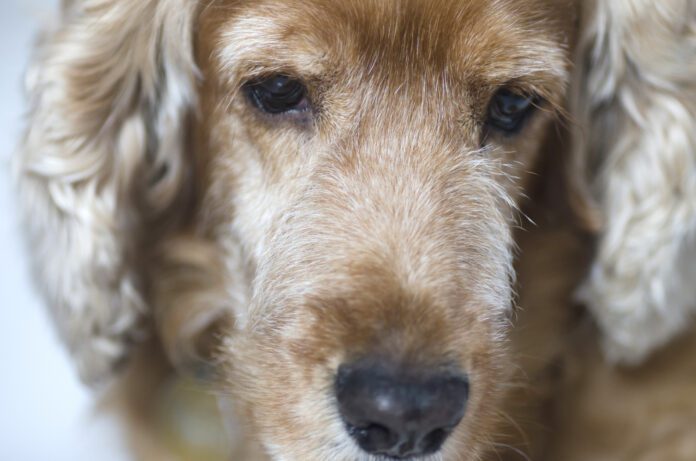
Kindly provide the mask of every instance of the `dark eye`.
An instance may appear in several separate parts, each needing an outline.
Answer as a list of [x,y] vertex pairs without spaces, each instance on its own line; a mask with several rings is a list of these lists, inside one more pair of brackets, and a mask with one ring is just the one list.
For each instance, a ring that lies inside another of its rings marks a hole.
[[301,82],[284,75],[277,75],[266,78],[252,81],[244,85],[244,89],[251,102],[259,109],[264,112],[271,114],[278,114],[295,111],[304,111],[309,109],[309,105],[306,88]]
[[508,134],[515,134],[521,129],[525,122],[534,111],[539,102],[539,97],[534,95],[527,95],[516,93],[509,89],[504,88],[498,91],[494,96],[491,102],[488,110],[487,125]]

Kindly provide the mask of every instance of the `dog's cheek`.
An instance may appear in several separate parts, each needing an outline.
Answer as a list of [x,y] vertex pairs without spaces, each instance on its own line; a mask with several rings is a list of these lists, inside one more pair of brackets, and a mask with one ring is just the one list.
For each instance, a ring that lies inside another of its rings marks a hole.
[[325,459],[317,454],[326,453],[326,459],[352,449],[331,401],[331,374],[326,368],[311,366],[314,360],[307,361],[302,358],[296,345],[279,334],[266,331],[255,333],[242,333],[228,339],[226,345],[228,362],[227,367],[227,391],[242,408],[246,418],[245,422],[253,427],[253,431],[269,453],[277,455],[277,459],[299,460],[304,459]]

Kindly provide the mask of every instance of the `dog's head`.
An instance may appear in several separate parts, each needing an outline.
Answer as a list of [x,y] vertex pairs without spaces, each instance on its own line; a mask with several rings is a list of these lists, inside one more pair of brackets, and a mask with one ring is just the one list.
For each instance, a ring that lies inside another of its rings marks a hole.
[[367,459],[367,453],[397,457],[421,456],[441,452],[450,460],[467,452],[474,459],[497,416],[497,401],[509,367],[505,352],[506,323],[512,307],[512,227],[517,221],[515,206],[535,165],[545,129],[562,104],[568,79],[568,36],[573,24],[567,3],[528,2],[523,9],[518,2],[271,2],[223,3],[203,11],[197,53],[202,75],[200,107],[204,114],[196,136],[196,154],[205,158],[199,170],[202,214],[213,223],[218,247],[240,249],[247,278],[245,300],[236,311],[236,327],[223,346],[234,396],[246,403],[260,435],[277,459]]
[[506,350],[506,330],[513,302],[513,237],[517,209],[539,160],[545,133],[563,110],[570,81],[572,45],[578,23],[575,1],[302,1],[86,0],[69,3],[61,26],[45,40],[30,80],[34,106],[22,160],[24,201],[41,280],[58,320],[87,380],[107,375],[152,323],[174,363],[185,368],[209,353],[273,459],[367,459],[434,456],[446,459],[477,459],[491,440],[498,414],[498,403],[511,367]]

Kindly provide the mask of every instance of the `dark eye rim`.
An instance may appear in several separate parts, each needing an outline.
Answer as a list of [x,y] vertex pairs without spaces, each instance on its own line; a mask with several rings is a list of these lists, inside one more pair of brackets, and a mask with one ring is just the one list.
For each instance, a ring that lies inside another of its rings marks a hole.
[[[495,92],[488,105],[486,113],[485,125],[487,133],[491,131],[508,136],[513,136],[521,132],[531,118],[543,104],[544,100],[541,96],[534,92],[519,90],[509,86],[503,86]],[[508,114],[504,114],[499,111],[500,107],[498,97],[517,97],[524,103],[524,107],[516,113]]]
[[[249,80],[242,85],[242,91],[245,95],[247,99],[254,107],[265,115],[274,116],[281,116],[297,114],[301,114],[311,111],[311,106],[309,100],[307,87],[302,80],[283,73],[275,74],[258,77]],[[275,92],[270,87],[274,79],[285,79],[292,86],[285,91],[279,91]]]

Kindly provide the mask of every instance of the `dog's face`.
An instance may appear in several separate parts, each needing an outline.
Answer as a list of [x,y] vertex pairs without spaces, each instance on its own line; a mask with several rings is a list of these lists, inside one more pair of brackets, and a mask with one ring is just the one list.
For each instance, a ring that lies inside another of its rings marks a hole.
[[516,222],[515,207],[536,164],[545,131],[564,99],[573,7],[570,2],[541,0],[404,2],[318,0],[299,2],[271,0],[215,3],[203,11],[198,27],[197,54],[203,77],[200,91],[202,115],[195,138],[202,222],[217,241],[238,302],[234,331],[227,331],[222,355],[229,369],[230,392],[243,403],[257,434],[275,460],[420,458],[437,459],[478,459],[491,440],[509,368],[505,354],[506,323],[512,307],[512,228]]
[[[275,460],[481,459],[496,442],[496,423],[511,369],[506,330],[513,303],[513,232],[522,198],[529,192],[535,213],[548,201],[538,199],[555,169],[564,169],[575,212],[599,230],[598,253],[584,292],[616,357],[637,360],[684,326],[682,314],[692,308],[688,278],[673,275],[690,253],[686,240],[693,223],[690,204],[693,88],[689,63],[692,1],[671,2],[547,0],[64,0],[60,21],[42,36],[27,74],[28,124],[15,164],[22,210],[37,280],[84,381],[96,384],[114,376],[133,351],[155,343],[180,370],[224,375],[228,393],[240,402],[251,426]],[[568,114],[579,125],[566,131],[571,162],[557,162],[546,138],[565,105],[571,53],[576,59]],[[542,280],[531,257],[518,261],[525,279]],[[550,304],[546,282],[526,287]],[[653,39],[676,47],[645,47]],[[650,207],[670,210],[657,220]],[[141,345],[147,333],[159,340]],[[537,240],[520,238],[523,249]]]
[[[691,206],[694,87],[690,72],[692,1],[595,0],[64,0],[60,21],[39,40],[26,80],[30,111],[16,166],[22,212],[39,285],[85,382],[98,383],[112,377],[129,356],[155,342],[183,372],[220,365],[209,377],[225,376],[226,391],[240,402],[251,427],[275,460],[481,459],[496,442],[498,416],[511,368],[506,329],[513,303],[513,232],[522,198],[530,192],[535,213],[545,204],[537,194],[553,169],[564,166],[575,210],[599,231],[598,249],[584,295],[598,319],[612,356],[636,361],[681,329],[693,302],[688,278],[674,272],[690,254]],[[571,163],[554,163],[556,154],[544,140],[563,111],[571,53],[576,60],[568,113],[578,126],[567,131]],[[544,277],[530,270],[534,258],[520,259],[526,287],[551,305]],[[646,40],[675,47],[646,47]],[[159,340],[141,345],[147,333]],[[519,239],[525,249],[537,240]]]

